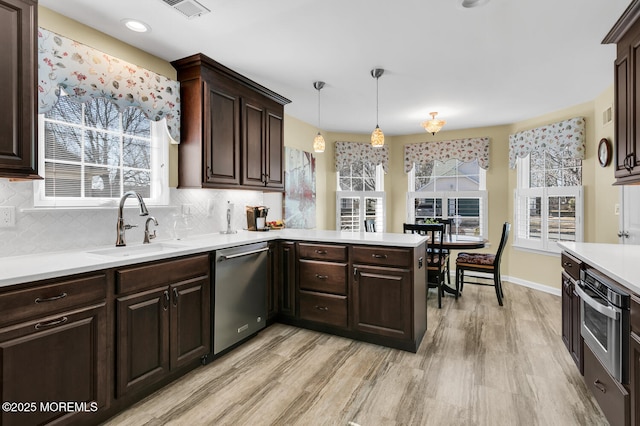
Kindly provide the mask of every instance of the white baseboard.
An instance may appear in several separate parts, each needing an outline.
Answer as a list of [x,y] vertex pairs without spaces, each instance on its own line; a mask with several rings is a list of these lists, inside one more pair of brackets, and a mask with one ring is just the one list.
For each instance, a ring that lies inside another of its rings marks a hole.
[[502,279],[511,283],[519,285],[540,291],[561,297],[561,289],[555,288],[545,285],[529,281],[514,277],[508,276],[502,276]]
[[[529,288],[540,291],[560,297],[561,295],[561,289],[554,288],[549,286],[510,276],[504,276],[503,274],[502,279],[503,281],[507,281],[511,283]],[[454,283],[455,281],[455,273],[451,273],[451,282]],[[492,275],[487,274],[489,278]]]

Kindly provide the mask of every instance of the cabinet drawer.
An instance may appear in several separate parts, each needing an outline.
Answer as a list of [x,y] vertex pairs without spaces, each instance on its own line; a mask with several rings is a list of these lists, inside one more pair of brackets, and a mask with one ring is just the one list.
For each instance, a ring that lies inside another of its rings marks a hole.
[[584,379],[587,386],[595,398],[610,424],[623,426],[629,424],[629,395],[627,391],[608,374],[587,345],[584,345]]
[[300,258],[314,259],[316,260],[347,261],[347,247],[342,245],[327,245],[303,243],[298,243],[298,253]]
[[174,260],[170,260],[159,263],[155,263],[118,270],[116,273],[117,281],[117,293],[124,293],[132,292],[150,288],[158,287],[188,279],[209,274],[209,254],[190,257]]
[[4,325],[23,320],[51,314],[70,308],[104,300],[106,293],[106,276],[103,272],[98,274],[75,278],[27,289],[9,292],[0,295],[0,324]]
[[404,249],[392,248],[381,246],[353,246],[353,263],[363,263],[386,266],[409,267],[413,261],[412,249]]
[[300,319],[307,320],[345,328],[348,326],[347,317],[347,298],[344,296],[340,296],[300,291]]
[[348,265],[345,263],[339,263],[305,260],[299,260],[299,285],[301,289],[322,292],[338,294],[343,295],[347,295],[347,281]]
[[632,293],[631,298],[630,305],[630,321],[631,331],[633,331],[640,336],[640,298]]
[[574,257],[565,252],[562,252],[561,257],[561,264],[565,271],[575,280],[580,280],[580,271],[582,267],[582,262]]

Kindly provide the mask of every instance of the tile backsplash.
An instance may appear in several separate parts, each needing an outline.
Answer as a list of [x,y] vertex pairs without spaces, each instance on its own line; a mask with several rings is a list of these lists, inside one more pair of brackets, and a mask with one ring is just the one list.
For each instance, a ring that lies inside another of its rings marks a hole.
[[[115,244],[116,236],[117,207],[93,209],[39,209],[33,207],[33,182],[11,182],[6,179],[0,179],[0,206],[15,206],[15,227],[0,227],[0,257],[79,249]],[[151,215],[157,219],[159,226],[150,228],[157,230],[158,240],[175,239],[174,223],[181,214],[183,206],[188,206],[188,233],[192,235],[216,232],[226,229],[226,211],[228,202],[233,203],[232,228],[243,229],[247,228],[245,209],[246,205],[261,205],[265,202],[263,192],[240,190],[182,189],[170,188],[170,206],[163,207],[147,206]],[[144,236],[144,226],[146,218],[138,215],[137,199],[131,198],[126,200],[124,216],[127,223],[138,227],[126,231],[126,242],[131,243],[141,243]],[[280,212],[274,211],[274,217]]]

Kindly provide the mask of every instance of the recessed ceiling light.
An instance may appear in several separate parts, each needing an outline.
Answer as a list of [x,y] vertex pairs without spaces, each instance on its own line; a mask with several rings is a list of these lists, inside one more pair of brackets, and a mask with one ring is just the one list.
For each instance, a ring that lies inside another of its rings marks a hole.
[[460,5],[464,8],[472,8],[481,6],[489,2],[489,0],[462,0]]
[[129,30],[142,33],[151,31],[151,30],[150,26],[143,22],[138,20],[132,19],[126,18],[128,19],[122,19],[121,21]]

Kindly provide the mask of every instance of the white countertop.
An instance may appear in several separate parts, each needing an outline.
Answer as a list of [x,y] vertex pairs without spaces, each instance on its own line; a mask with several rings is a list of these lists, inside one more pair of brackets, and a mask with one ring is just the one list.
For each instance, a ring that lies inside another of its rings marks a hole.
[[[428,237],[411,234],[389,233],[364,233],[335,231],[282,229],[262,232],[239,231],[235,234],[209,234],[195,235],[183,240],[172,240],[152,241],[149,246],[159,247],[163,245],[166,249],[160,251],[132,253],[125,257],[90,253],[94,251],[114,248],[114,246],[105,246],[88,249],[0,258],[0,287],[104,269],[204,252],[257,242],[281,239],[300,241],[379,245],[401,247],[416,247],[425,242]],[[125,248],[133,248],[141,246],[141,244],[130,244]]]
[[572,255],[638,294],[640,294],[640,245],[609,244],[595,243],[585,243],[566,242],[558,244]]

